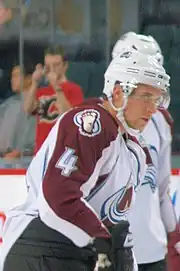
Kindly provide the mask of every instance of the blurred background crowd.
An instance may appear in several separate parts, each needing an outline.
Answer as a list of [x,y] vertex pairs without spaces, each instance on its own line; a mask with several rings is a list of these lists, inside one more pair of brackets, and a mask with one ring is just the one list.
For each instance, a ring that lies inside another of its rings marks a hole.
[[45,72],[52,67],[58,73],[61,79],[61,85],[66,98],[66,108],[70,105],[75,106],[85,98],[92,97],[98,97],[103,87],[105,69],[110,61],[112,48],[122,34],[129,31],[153,36],[158,42],[164,55],[165,68],[171,76],[171,104],[169,109],[174,119],[174,131],[172,149],[172,167],[180,167],[180,90],[179,83],[180,61],[180,0],[71,0],[0,0],[0,7],[0,168],[27,168],[34,154],[39,148],[59,114],[63,113],[63,108],[59,108],[52,89],[49,85],[49,81],[53,81],[53,73],[48,79]]

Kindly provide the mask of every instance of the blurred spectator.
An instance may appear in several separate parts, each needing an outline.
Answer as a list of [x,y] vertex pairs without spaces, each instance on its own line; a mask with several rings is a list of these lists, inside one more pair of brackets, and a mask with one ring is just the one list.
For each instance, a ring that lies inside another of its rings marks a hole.
[[[22,77],[21,76],[21,70],[19,65],[13,67],[11,77],[11,84],[14,95],[3,102],[0,106],[0,123],[1,127],[0,132],[0,147],[1,157],[8,159],[12,159],[17,158],[24,154],[32,155],[34,146],[34,137],[33,130],[35,130],[34,119],[26,116],[23,110],[23,96],[25,96],[31,84],[32,80],[32,73],[34,69],[33,65],[28,61],[24,64],[24,68],[22,73]],[[22,78],[22,94],[20,91],[21,87],[21,78]]]
[[12,9],[10,8],[6,8],[3,3],[4,2],[0,0],[0,25],[4,25],[2,24],[6,23],[12,19]]
[[[62,114],[71,108],[79,104],[83,101],[83,94],[80,86],[72,82],[67,79],[66,74],[68,67],[68,62],[62,47],[58,46],[56,47],[52,47],[47,49],[45,53],[45,68],[40,64],[37,65],[35,70],[32,76],[32,84],[28,93],[25,100],[24,105],[25,112],[30,114],[34,114],[37,116],[36,145],[35,152],[37,152],[46,138],[57,119],[60,114]],[[38,88],[41,80],[43,78],[50,83],[47,87]]]

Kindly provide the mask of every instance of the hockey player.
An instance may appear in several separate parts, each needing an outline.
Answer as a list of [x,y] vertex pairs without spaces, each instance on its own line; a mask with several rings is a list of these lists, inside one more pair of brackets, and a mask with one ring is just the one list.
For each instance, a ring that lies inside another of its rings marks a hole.
[[140,52],[131,51],[112,61],[105,76],[104,99],[102,103],[89,105],[85,104],[71,110],[59,118],[43,145],[33,160],[27,172],[26,178],[28,190],[28,197],[25,204],[14,209],[9,213],[3,229],[3,243],[0,249],[0,259],[5,271],[13,271],[15,265],[17,270],[27,271],[32,270],[53,270],[68,271],[75,270],[92,271],[95,263],[95,255],[98,254],[98,260],[101,268],[112,266],[116,271],[132,270],[133,266],[131,247],[132,239],[129,235],[128,224],[126,218],[130,205],[134,198],[134,188],[140,184],[146,169],[146,156],[136,139],[129,135],[125,128],[130,131],[143,129],[159,105],[163,104],[169,82],[169,77],[162,66]]
[[[132,211],[132,216],[130,220],[131,224],[134,241],[134,250],[140,271],[166,271],[167,235],[168,233],[168,271],[176,271],[180,270],[180,236],[179,227],[175,217],[174,210],[171,200],[168,193],[171,173],[171,128],[172,120],[168,112],[161,108],[153,116],[142,133],[140,140],[143,140],[148,146],[152,159],[153,163],[148,167],[145,178],[138,192],[135,204]],[[115,45],[112,53],[112,57],[117,57],[125,51],[134,49],[135,51],[139,51],[147,55],[152,55],[163,65],[163,57],[159,46],[152,36],[138,35],[132,32],[129,32],[122,37]]]

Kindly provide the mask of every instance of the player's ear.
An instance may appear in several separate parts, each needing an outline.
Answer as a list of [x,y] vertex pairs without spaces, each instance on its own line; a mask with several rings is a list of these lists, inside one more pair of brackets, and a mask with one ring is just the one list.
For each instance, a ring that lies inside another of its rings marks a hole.
[[113,91],[112,100],[112,101],[116,108],[122,107],[123,103],[123,91],[121,87],[119,82],[118,82],[116,83],[115,83]]

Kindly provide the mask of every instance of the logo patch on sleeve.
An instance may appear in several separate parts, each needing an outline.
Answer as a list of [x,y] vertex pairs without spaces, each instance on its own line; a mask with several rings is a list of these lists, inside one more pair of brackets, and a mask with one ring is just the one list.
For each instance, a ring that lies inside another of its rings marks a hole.
[[81,135],[91,137],[93,137],[99,134],[101,131],[100,115],[99,112],[93,109],[88,109],[77,113],[74,117],[74,123],[79,127],[79,131]]

